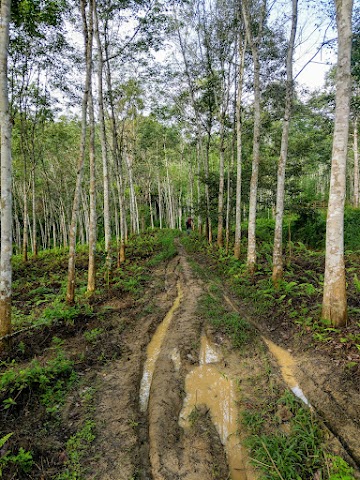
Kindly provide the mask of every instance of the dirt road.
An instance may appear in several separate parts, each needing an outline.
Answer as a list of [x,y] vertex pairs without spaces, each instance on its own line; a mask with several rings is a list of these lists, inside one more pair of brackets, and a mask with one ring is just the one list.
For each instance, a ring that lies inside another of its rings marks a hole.
[[[242,354],[232,348],[225,336],[217,333],[205,323],[197,308],[199,300],[209,288],[194,276],[184,252],[180,246],[179,253],[167,266],[165,274],[159,270],[152,281],[159,286],[163,281],[164,289],[155,288],[150,302],[158,307],[130,329],[126,331],[121,359],[106,366],[97,375],[95,382],[99,385],[95,417],[102,430],[93,447],[94,456],[89,465],[88,479],[115,480],[147,479],[160,480],[207,480],[214,479],[251,480],[256,478],[242,443],[243,436],[238,422],[241,405],[253,402],[256,396],[267,395],[262,382],[264,367],[275,360],[259,338],[254,339],[254,346],[249,348]],[[357,456],[359,452],[353,437],[355,431],[359,432],[355,419],[351,419],[346,429],[347,433],[335,429],[347,451]],[[295,368],[303,385],[308,389],[311,376],[300,361]],[[286,379],[279,368],[272,376],[271,381],[283,385]],[[317,408],[316,398],[312,394],[309,401]],[[333,439],[335,448],[342,449],[339,440]],[[228,297],[229,308],[238,308]]]

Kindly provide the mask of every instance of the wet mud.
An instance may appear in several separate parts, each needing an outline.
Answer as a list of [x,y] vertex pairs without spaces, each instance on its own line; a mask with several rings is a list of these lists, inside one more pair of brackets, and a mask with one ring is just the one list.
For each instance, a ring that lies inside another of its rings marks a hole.
[[[310,358],[294,356],[268,339],[262,338],[268,348],[248,348],[243,356],[232,348],[225,336],[219,334],[206,325],[198,310],[198,300],[206,292],[206,286],[194,276],[184,254],[180,248],[179,256],[169,262],[164,272],[159,270],[156,281],[161,287],[149,294],[153,303],[160,307],[155,313],[147,315],[128,329],[122,347],[126,354],[97,373],[98,390],[96,422],[104,427],[93,449],[96,457],[89,463],[93,471],[85,478],[104,480],[128,480],[135,477],[144,480],[255,480],[258,476],[252,467],[246,450],[243,445],[245,434],[241,431],[240,420],[242,405],[251,405],[257,396],[267,395],[264,375],[264,364],[272,360],[279,373],[272,381],[285,384],[303,401],[312,405],[327,422],[320,405],[322,401],[325,409],[332,408],[334,418],[339,408],[345,423],[331,430],[340,437],[339,452],[345,449],[355,459],[360,455],[359,448],[354,439],[360,428],[355,417],[358,412],[358,399],[353,398],[353,418],[344,415],[345,392],[330,396],[329,388],[318,364],[318,375],[312,376],[313,366]],[[239,307],[228,297],[223,297],[233,310]],[[333,408],[334,400],[338,407]]]

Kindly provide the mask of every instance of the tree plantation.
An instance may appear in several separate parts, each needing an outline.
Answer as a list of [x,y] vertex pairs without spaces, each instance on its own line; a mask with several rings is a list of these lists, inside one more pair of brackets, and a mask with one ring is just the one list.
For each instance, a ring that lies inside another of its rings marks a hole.
[[[150,0],[0,0],[1,245],[0,250],[0,479],[243,480],[261,479],[312,480],[360,479],[360,288],[359,129],[360,97],[360,6],[356,0],[194,0],[180,1]],[[325,78],[316,78],[321,66]]]

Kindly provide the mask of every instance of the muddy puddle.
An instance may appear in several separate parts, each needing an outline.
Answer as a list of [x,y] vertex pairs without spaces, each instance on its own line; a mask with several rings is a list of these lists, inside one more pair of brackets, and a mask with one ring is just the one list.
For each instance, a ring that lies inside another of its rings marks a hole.
[[285,382],[296,396],[303,401],[306,405],[311,406],[308,400],[304,394],[297,381],[294,373],[296,366],[296,362],[293,356],[286,350],[278,346],[268,339],[264,337],[261,337],[275,358],[280,368],[282,376]]
[[147,348],[147,358],[145,364],[140,386],[140,409],[142,412],[146,412],[148,405],[150,390],[156,362],[161,350],[165,336],[169,327],[175,311],[177,310],[180,304],[182,296],[182,291],[179,282],[177,285],[177,296],[172,306],[162,322],[158,327]]
[[201,338],[200,357],[200,365],[192,370],[187,376],[185,383],[186,396],[179,420],[179,424],[185,429],[191,424],[192,418],[196,417],[196,406],[205,405],[209,409],[212,421],[216,428],[226,452],[232,480],[251,480],[255,478],[245,465],[245,454],[237,434],[239,413],[236,402],[237,396],[234,381],[224,373],[222,354],[216,346],[211,344],[204,334]]

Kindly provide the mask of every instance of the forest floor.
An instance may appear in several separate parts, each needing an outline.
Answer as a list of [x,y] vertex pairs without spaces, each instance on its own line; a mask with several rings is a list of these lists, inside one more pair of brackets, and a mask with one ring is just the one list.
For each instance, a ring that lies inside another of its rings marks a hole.
[[[0,478],[14,479],[185,480],[251,480],[260,478],[349,480],[360,477],[360,398],[357,372],[342,368],[338,361],[325,348],[310,348],[306,335],[299,336],[286,324],[273,324],[270,312],[265,323],[216,273],[211,259],[205,255],[188,253],[177,240],[175,251],[155,262],[157,248],[146,254],[134,249],[132,262],[123,268],[128,276],[95,297],[90,306],[68,311],[58,305],[57,320],[21,332],[14,337],[10,351],[2,356],[0,388],[1,399]],[[18,309],[37,308],[43,312],[41,298],[36,303],[24,286],[17,296]],[[55,296],[60,286],[53,281],[45,286]],[[31,284],[32,292],[45,289],[40,279],[38,285]],[[85,257],[77,262],[80,270],[86,267]],[[56,264],[60,273],[66,264],[65,259]]]

